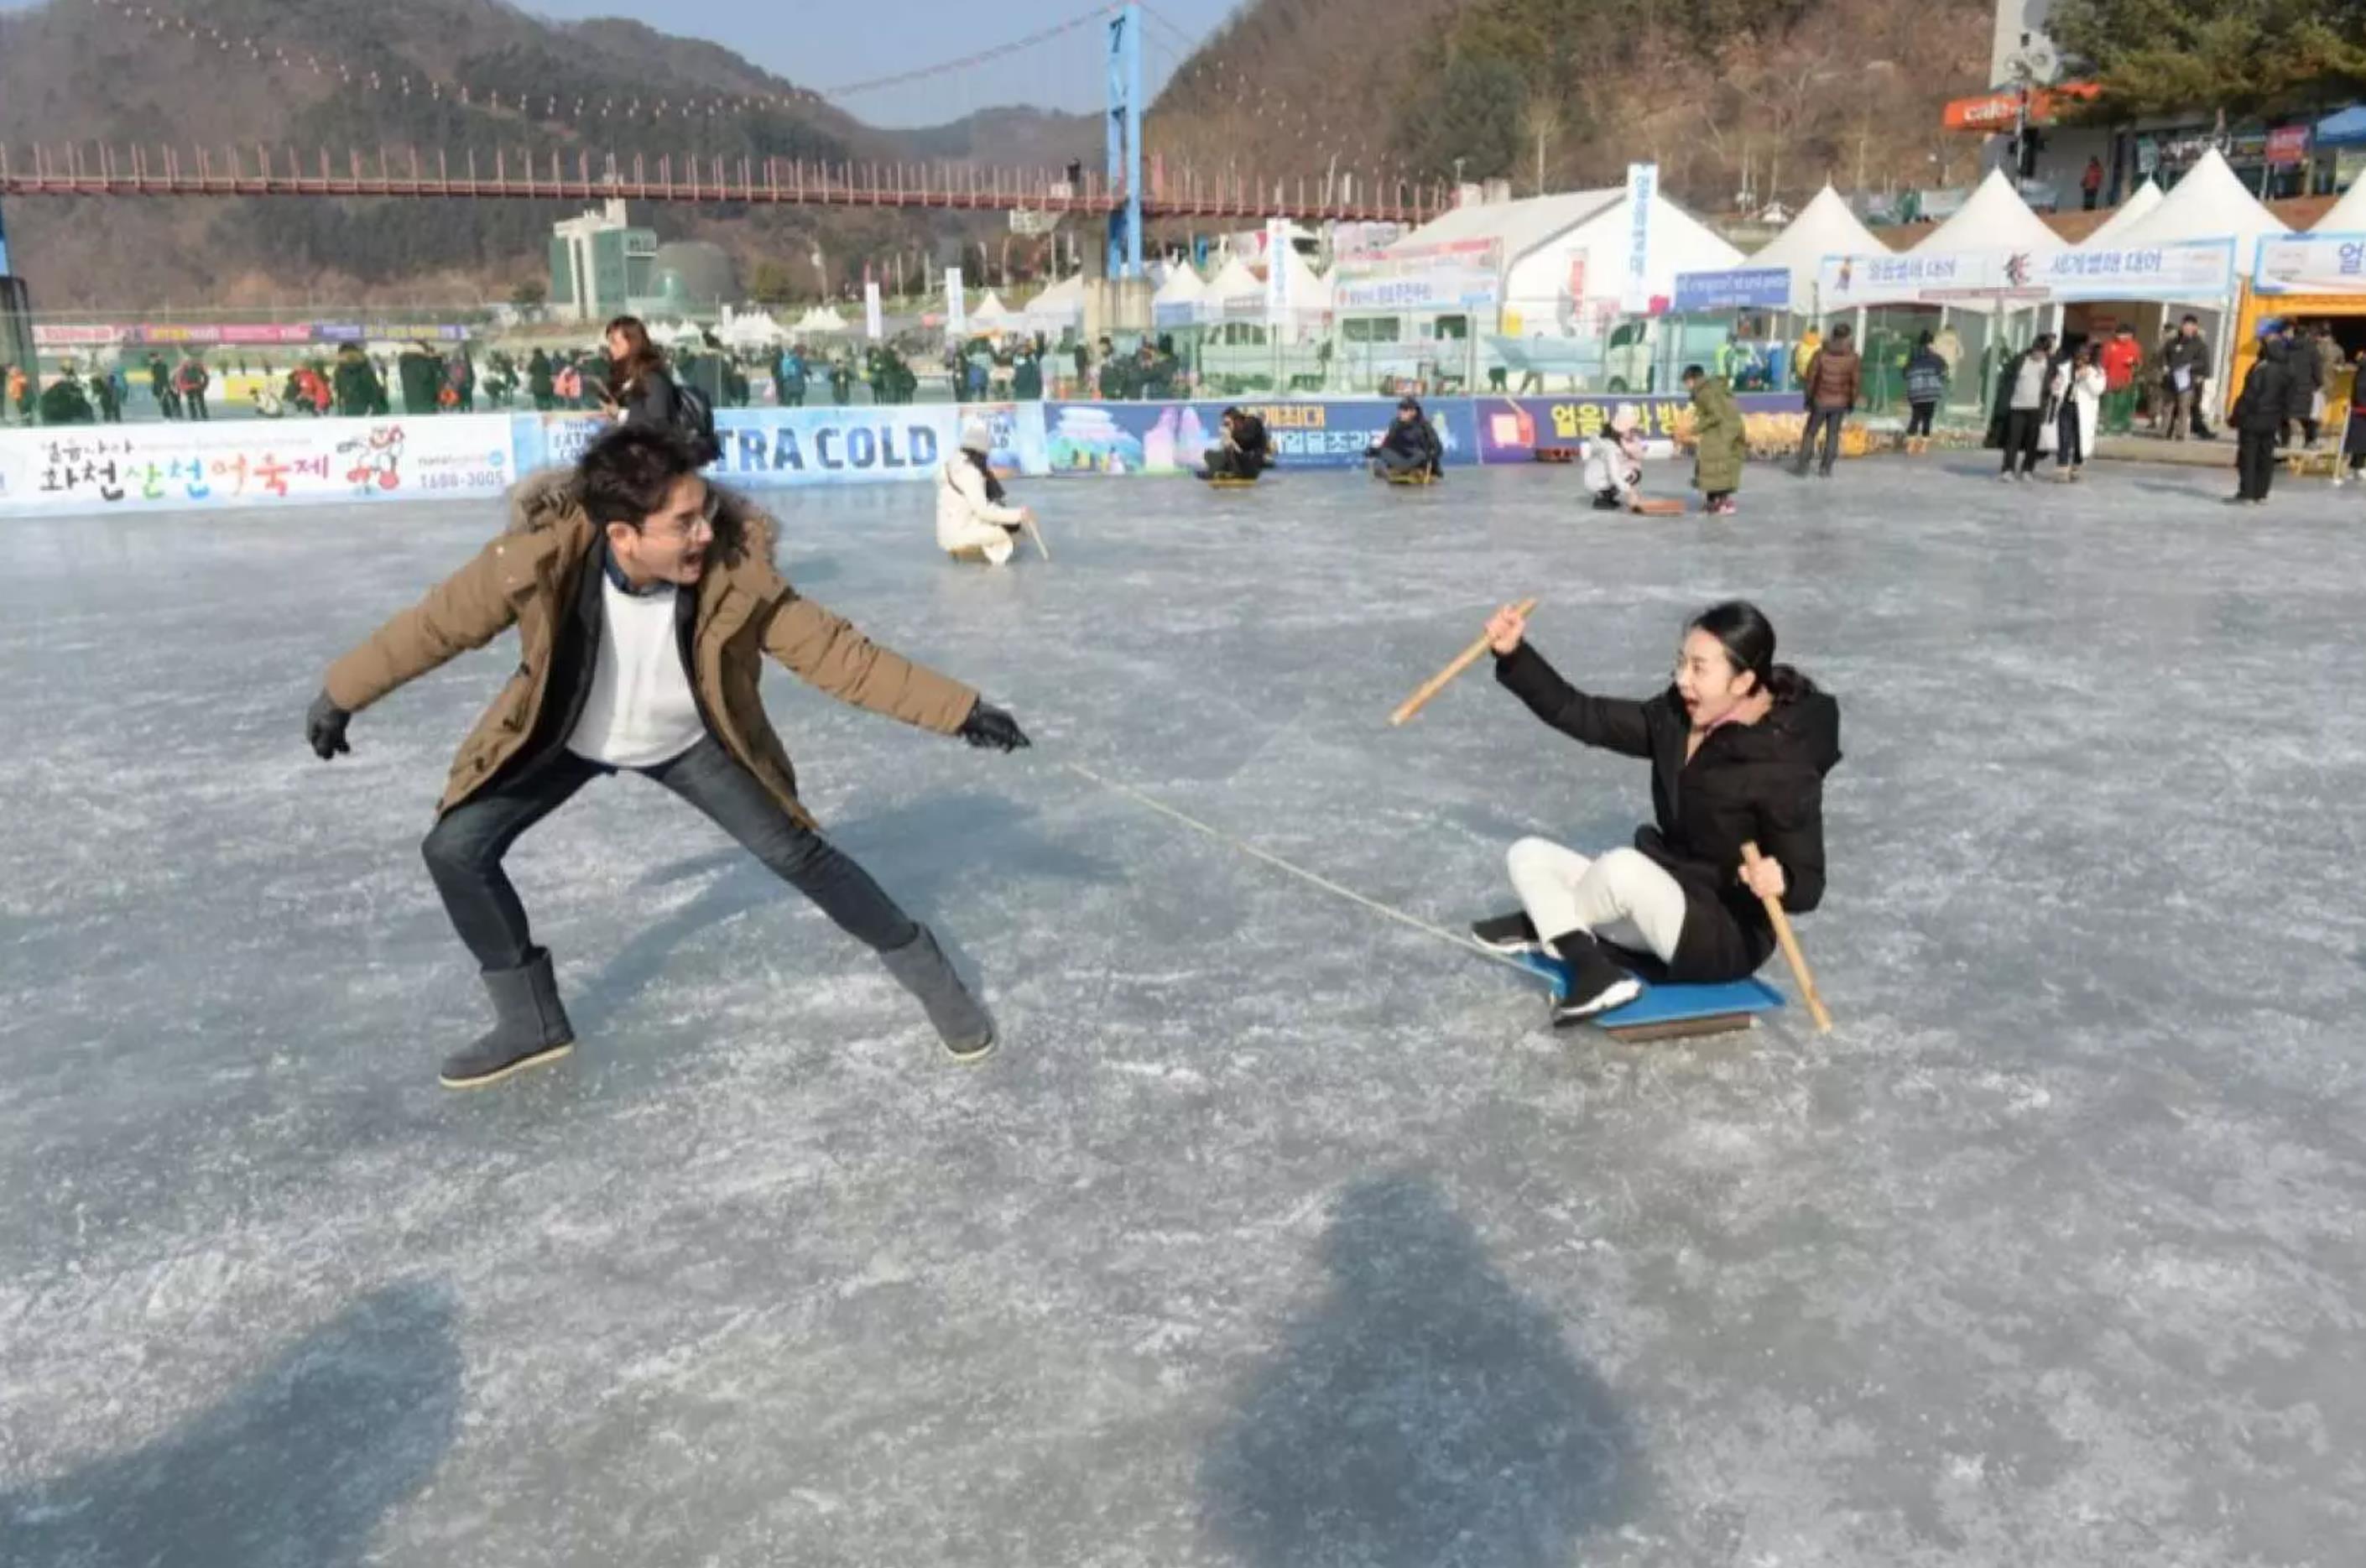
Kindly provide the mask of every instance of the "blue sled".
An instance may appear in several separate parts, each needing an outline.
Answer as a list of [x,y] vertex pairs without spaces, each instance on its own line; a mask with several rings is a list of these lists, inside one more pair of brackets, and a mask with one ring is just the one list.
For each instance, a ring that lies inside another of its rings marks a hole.
[[[1617,1039],[1673,1038],[1685,1035],[1714,1033],[1750,1027],[1756,1013],[1786,1006],[1782,996],[1766,983],[1754,977],[1712,984],[1649,984],[1641,996],[1624,1006],[1603,1012],[1589,1021]],[[1551,983],[1557,996],[1566,991],[1567,973],[1560,962],[1543,953],[1514,954],[1515,963]]]

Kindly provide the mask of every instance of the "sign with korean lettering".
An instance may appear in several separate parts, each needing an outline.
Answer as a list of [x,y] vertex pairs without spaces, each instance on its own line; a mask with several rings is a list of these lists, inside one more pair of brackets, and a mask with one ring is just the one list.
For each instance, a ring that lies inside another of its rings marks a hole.
[[1500,244],[1492,239],[1393,246],[1380,252],[1342,258],[1333,272],[1334,310],[1362,311],[1448,310],[1484,306],[1496,300],[1500,276]]
[[1621,303],[1628,314],[1641,314],[1650,308],[1650,270],[1651,265],[1658,173],[1656,163],[1637,163],[1628,166],[1627,195],[1629,217],[1629,231],[1626,283]]
[[289,502],[431,499],[473,495],[498,497],[513,479],[510,420],[503,415],[58,426],[9,433],[6,506],[12,511],[261,506]]
[[1778,266],[1676,274],[1673,310],[1679,314],[1709,313],[1739,310],[1784,309],[1789,306],[1792,279],[1789,268]]
[[2254,292],[2264,296],[2288,294],[2366,295],[2366,233],[2311,234],[2301,236],[2263,238],[2258,243],[2252,282]]
[[1820,306],[1823,310],[1892,303],[2002,300],[2013,304],[2049,301],[2161,299],[2203,303],[2224,299],[2235,288],[2234,248],[2231,240],[2096,249],[2071,248],[2049,253],[2012,251],[1826,257],[1820,271]]

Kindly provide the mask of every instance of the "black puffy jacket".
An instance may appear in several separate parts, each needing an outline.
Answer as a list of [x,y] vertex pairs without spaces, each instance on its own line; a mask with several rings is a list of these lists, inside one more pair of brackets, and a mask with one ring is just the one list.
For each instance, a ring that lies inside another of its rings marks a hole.
[[1840,761],[1838,703],[1819,690],[1776,705],[1758,724],[1725,724],[1709,732],[1687,762],[1690,720],[1673,687],[1642,701],[1589,695],[1572,687],[1526,643],[1496,662],[1497,680],[1549,725],[1588,745],[1651,761],[1655,823],[1637,829],[1634,847],[1674,875],[1686,895],[1685,919],[1668,977],[1687,982],[1728,981],[1753,974],[1776,946],[1764,908],[1739,880],[1742,843],[1752,841],[1783,866],[1787,886],[1783,907],[1795,914],[1815,909],[1826,887],[1821,808],[1823,776]]
[[2231,413],[2231,421],[2237,430],[2256,434],[2279,432],[2287,421],[2304,415],[2311,400],[2308,388],[2293,374],[2287,356],[2286,346],[2280,338],[2270,338],[2262,343],[2260,357],[2248,373]]

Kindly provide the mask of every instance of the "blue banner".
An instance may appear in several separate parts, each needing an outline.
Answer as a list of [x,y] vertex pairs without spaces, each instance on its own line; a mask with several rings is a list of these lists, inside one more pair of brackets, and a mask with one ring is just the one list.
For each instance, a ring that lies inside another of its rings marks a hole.
[[[1177,474],[1202,467],[1207,450],[1220,444],[1222,409],[1236,405],[1265,422],[1280,469],[1357,468],[1396,416],[1392,399],[1268,401],[1067,402],[1046,405],[1045,456],[1053,474]],[[1468,400],[1440,400],[1425,405],[1450,465],[1479,461],[1479,429]]]
[[1706,272],[1678,273],[1675,278],[1673,311],[1678,314],[1713,313],[1726,310],[1789,308],[1792,276],[1788,267],[1760,267]]
[[[1003,474],[1046,473],[1042,403],[941,404],[814,408],[718,410],[715,420],[722,456],[707,472],[724,482],[746,489],[874,483],[932,479],[941,464],[958,448],[963,426],[972,419],[986,422],[993,443],[989,462]],[[610,421],[593,412],[516,415],[514,442],[519,473],[574,461]]]

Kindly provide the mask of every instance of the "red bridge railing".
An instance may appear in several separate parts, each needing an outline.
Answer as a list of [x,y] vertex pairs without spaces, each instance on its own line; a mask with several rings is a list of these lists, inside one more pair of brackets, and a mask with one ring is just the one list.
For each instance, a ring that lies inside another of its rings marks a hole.
[[[1047,171],[893,163],[822,163],[778,158],[578,153],[541,157],[496,150],[488,162],[471,149],[456,161],[445,152],[348,149],[341,162],[321,148],[309,160],[288,149],[114,147],[74,145],[15,155],[0,145],[0,197],[277,197],[674,202],[992,210],[1028,209],[1107,216],[1121,198],[1095,174],[1074,185]],[[1145,218],[1392,221],[1417,225],[1445,209],[1442,186],[1398,182],[1363,196],[1368,182],[1325,190],[1322,181],[1270,182],[1233,175],[1202,177],[1188,169],[1155,177],[1142,201]]]

